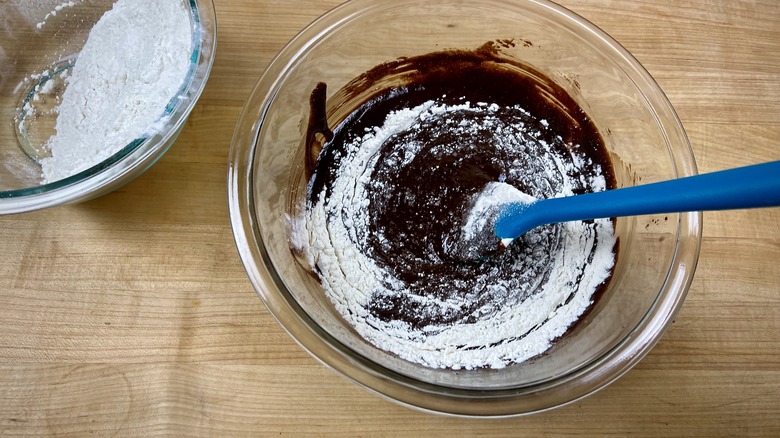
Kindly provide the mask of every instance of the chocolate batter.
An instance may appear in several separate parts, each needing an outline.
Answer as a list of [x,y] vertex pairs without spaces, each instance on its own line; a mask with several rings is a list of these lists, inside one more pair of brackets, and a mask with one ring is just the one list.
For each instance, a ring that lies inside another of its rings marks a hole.
[[[373,293],[367,309],[378,321],[406,323],[412,330],[475,323],[514,303],[529,299],[549,280],[552,258],[563,246],[560,225],[543,226],[514,241],[503,254],[480,261],[466,262],[453,258],[447,247],[458,237],[472,200],[490,182],[503,181],[537,198],[546,198],[568,190],[573,194],[591,192],[594,178],[603,178],[607,188],[615,188],[615,178],[601,136],[582,109],[559,85],[529,66],[502,58],[495,44],[487,44],[476,51],[443,51],[383,64],[360,76],[337,94],[342,100],[360,100],[351,112],[331,130],[326,115],[325,84],[319,84],[312,94],[306,158],[310,181],[307,201],[312,205],[332,195],[333,185],[350,153],[349,148],[384,122],[389,113],[422,105],[448,109],[426,115],[411,128],[395,134],[379,148],[378,157],[366,171],[371,177],[365,185],[369,233],[365,240],[354,238],[356,247],[393,278]],[[456,299],[464,305],[432,307],[425,303]],[[549,154],[555,155],[559,167],[551,169]],[[589,257],[598,250],[596,242]],[[518,333],[513,341],[526,335]],[[588,233],[598,233],[594,226]]]

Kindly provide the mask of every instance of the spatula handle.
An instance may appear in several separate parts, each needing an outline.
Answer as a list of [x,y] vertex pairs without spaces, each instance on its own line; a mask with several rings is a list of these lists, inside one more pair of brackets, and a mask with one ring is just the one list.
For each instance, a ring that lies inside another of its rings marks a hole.
[[780,206],[780,161],[766,163],[693,176],[655,183],[569,197],[541,200],[527,206],[512,204],[503,209],[496,224],[496,233],[503,238],[514,238],[532,228],[544,224],[590,219],[679,212],[723,210]]

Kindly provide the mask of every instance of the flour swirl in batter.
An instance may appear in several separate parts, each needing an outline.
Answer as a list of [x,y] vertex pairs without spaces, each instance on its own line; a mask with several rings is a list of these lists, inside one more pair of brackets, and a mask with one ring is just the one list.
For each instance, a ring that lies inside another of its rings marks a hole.
[[[435,368],[501,368],[542,354],[579,319],[611,276],[617,248],[610,219],[540,227],[513,241],[504,253],[481,261],[454,260],[448,247],[458,238],[471,201],[491,182],[505,182],[539,199],[603,190],[615,184],[600,136],[582,111],[563,95],[556,104],[543,103],[536,82],[498,65],[487,66],[467,56],[448,56],[447,74],[425,73],[412,83],[376,95],[339,124],[320,154],[310,182],[305,221],[308,234],[308,257],[327,294],[342,316],[369,342],[404,359]],[[415,67],[424,72],[427,58]]]

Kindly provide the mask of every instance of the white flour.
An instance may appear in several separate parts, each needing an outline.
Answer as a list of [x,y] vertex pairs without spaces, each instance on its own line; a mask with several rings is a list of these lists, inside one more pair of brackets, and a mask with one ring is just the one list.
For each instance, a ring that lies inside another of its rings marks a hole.
[[189,13],[179,0],[118,0],[93,27],[67,81],[67,87],[63,95],[56,124],[56,133],[47,144],[52,156],[41,160],[44,183],[49,183],[68,177],[102,162],[130,143],[162,125],[159,121],[169,103],[180,89],[188,69],[191,49],[192,29]]
[[[589,306],[596,288],[609,277],[614,261],[615,240],[610,220],[598,220],[591,224],[576,222],[562,224],[557,238],[549,230],[539,229],[530,238],[539,240],[559,239],[559,249],[551,254],[532,253],[518,264],[543,267],[548,274],[544,279],[528,274],[522,266],[511,277],[512,283],[501,280],[479,284],[481,292],[508,299],[503,302],[489,304],[473,313],[473,320],[448,324],[432,324],[419,328],[399,320],[383,320],[370,313],[368,301],[378,296],[403,297],[431,314],[444,314],[449,310],[468,309],[469,303],[462,295],[440,300],[423,290],[413,290],[373,260],[359,243],[368,241],[369,225],[367,191],[381,145],[396,135],[417,127],[430,117],[444,117],[453,112],[489,115],[499,110],[496,105],[441,105],[430,101],[422,105],[390,114],[383,124],[348,146],[328,197],[322,190],[317,201],[308,205],[305,219],[310,263],[315,267],[325,291],[339,312],[369,342],[404,359],[435,368],[471,369],[481,367],[499,368],[526,360],[542,353],[578,319]],[[585,184],[597,191],[605,188],[605,178],[599,174],[588,181],[566,179],[571,170],[583,165],[582,159],[569,157],[567,162],[550,150],[548,144],[533,138],[550,152],[540,157],[547,172],[561,175],[563,179],[556,196],[571,195],[575,184]],[[418,153],[420,145],[407,144],[403,160],[410,160]],[[518,291],[516,279],[525,276],[523,285],[528,291]],[[480,129],[473,123],[461,123],[458,129]],[[513,142],[518,132],[510,132],[506,138]],[[529,137],[536,135],[516,128]]]
[[49,18],[57,15],[57,13],[63,10],[63,9],[73,7],[76,3],[72,1],[66,1],[54,7],[54,9],[47,13],[41,22],[37,23],[36,26],[40,30],[46,23]]
[[[490,231],[489,226],[495,224],[495,222],[490,221],[491,217],[495,217],[500,206],[512,203],[526,204],[529,205],[538,200],[534,197],[522,192],[511,185],[501,182],[490,182],[478,197],[473,206],[471,211],[464,224],[461,236],[462,241],[467,243],[472,241],[477,237],[477,233]],[[502,239],[502,243],[505,247],[509,245],[513,239]]]

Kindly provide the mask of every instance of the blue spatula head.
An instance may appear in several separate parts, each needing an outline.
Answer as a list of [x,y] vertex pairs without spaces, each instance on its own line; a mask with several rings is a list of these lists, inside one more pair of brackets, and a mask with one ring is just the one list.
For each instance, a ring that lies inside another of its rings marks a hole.
[[490,182],[474,199],[466,217],[457,242],[446,242],[445,247],[446,252],[455,260],[462,261],[478,261],[502,251],[513,239],[502,239],[496,232],[497,221],[508,208],[512,208],[513,217],[517,216],[517,210],[535,202],[537,199],[508,184],[501,182]]

